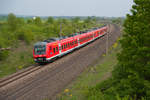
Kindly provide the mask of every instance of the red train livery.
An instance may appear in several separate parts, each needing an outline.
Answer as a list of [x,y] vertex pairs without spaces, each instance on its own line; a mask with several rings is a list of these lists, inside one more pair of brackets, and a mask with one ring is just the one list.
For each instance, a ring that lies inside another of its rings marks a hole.
[[84,32],[76,33],[66,37],[55,38],[51,38],[43,41],[44,42],[39,42],[34,45],[33,54],[33,55],[35,62],[39,63],[43,63],[52,61],[54,59],[62,56],[70,52],[71,52],[76,49],[81,47],[91,42],[104,35],[105,35],[105,34],[107,30],[107,26],[104,26],[100,28],[96,28],[85,31]]

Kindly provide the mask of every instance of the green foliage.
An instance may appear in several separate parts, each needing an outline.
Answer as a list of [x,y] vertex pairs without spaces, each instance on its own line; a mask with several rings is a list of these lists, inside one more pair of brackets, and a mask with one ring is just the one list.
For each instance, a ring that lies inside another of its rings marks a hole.
[[2,37],[0,37],[0,42],[1,40],[0,44],[0,48],[5,47],[5,39]]
[[17,19],[15,15],[11,13],[8,15],[8,24],[11,30],[13,31],[17,29]]
[[32,24],[33,22],[33,20],[32,19],[28,19],[27,22],[27,24]]
[[0,61],[4,60],[8,57],[9,51],[0,51]]
[[47,22],[45,23],[49,24],[53,24],[54,22],[54,21],[53,17],[48,17]]
[[41,18],[39,17],[35,17],[35,20],[34,18],[33,23],[39,26],[43,25],[42,24]]
[[[10,74],[29,65],[34,63],[32,55],[33,44],[38,41],[42,41],[48,38],[53,37],[58,37],[60,32],[60,26],[62,23],[62,29],[61,34],[65,36],[84,29],[83,25],[84,27],[85,23],[88,27],[88,24],[91,28],[94,24],[95,23],[90,24],[92,23],[85,22],[79,18],[78,17],[72,20],[62,18],[56,19],[52,17],[48,17],[48,19],[44,20],[39,17],[27,18],[16,17],[16,16],[12,13],[5,17],[5,20],[7,17],[7,20],[0,21],[0,48],[6,48],[10,47],[12,49],[9,51],[0,51],[0,77]],[[22,68],[18,68],[18,66],[22,66]],[[25,53],[20,53],[20,52],[24,52]],[[13,68],[12,66],[13,64]]]
[[113,72],[112,79],[113,79],[109,84],[109,79],[104,85],[103,83],[99,85],[95,88],[98,90],[99,93],[102,88],[109,87],[103,91],[104,98],[107,100],[111,100],[113,97],[113,100],[138,100],[142,100],[144,99],[149,100],[150,98],[150,43],[150,22],[149,24],[150,18],[150,1],[148,0],[134,0],[135,4],[136,5],[133,5],[131,10],[132,14],[133,15],[128,14],[124,24],[124,31],[125,33],[123,37],[120,41],[122,47],[122,51],[118,55],[118,63]]
[[135,95],[137,95],[138,100],[139,99],[142,97],[146,97],[150,99],[150,93],[149,95],[150,85],[150,76],[149,78],[150,70],[149,62],[150,58],[150,47],[149,49],[150,43],[149,45],[150,39],[149,40],[150,34],[150,23],[148,22],[150,19],[150,4],[149,6],[150,1],[146,0],[133,0],[135,1],[135,5],[133,5],[132,14],[133,15],[127,15],[127,18],[124,25],[125,29],[124,30],[126,33],[122,40],[121,39],[122,48],[123,48],[122,52],[118,55],[118,59],[119,61],[118,65],[114,71],[114,77],[119,83],[116,87],[116,91],[122,96],[128,95],[132,97]]
[[17,37],[19,40],[23,40],[28,44],[32,41],[34,40],[34,36],[32,32],[31,31],[27,29],[21,28],[22,29],[18,29],[17,33]]

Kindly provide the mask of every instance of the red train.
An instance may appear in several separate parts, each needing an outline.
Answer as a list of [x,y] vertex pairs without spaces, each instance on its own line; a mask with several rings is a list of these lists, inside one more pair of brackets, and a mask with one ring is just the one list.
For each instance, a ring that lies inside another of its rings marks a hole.
[[49,62],[58,57],[60,57],[70,52],[71,52],[77,48],[79,48],[93,41],[102,36],[106,33],[107,29],[107,26],[104,26],[100,28],[96,28],[92,29],[82,32],[70,35],[71,36],[56,38],[52,38],[42,41],[44,42],[39,42],[34,45],[33,54],[33,55],[35,62],[40,63],[42,63]]

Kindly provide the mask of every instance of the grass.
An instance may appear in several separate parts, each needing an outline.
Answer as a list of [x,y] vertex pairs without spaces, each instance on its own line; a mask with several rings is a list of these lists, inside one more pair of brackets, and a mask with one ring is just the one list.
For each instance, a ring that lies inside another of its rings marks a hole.
[[27,45],[23,43],[22,43],[20,44],[19,44],[18,48],[14,48],[14,50],[10,52],[9,56],[8,57],[5,61],[0,62],[0,78],[4,77],[5,76],[9,75],[16,72],[17,71],[27,67],[32,64],[34,63],[32,55],[32,47],[33,49],[32,45]]
[[[86,71],[81,74],[73,83],[64,89],[64,91],[57,96],[58,100],[88,100],[88,98],[86,98],[86,94],[89,92],[89,88],[94,86],[99,83],[108,78],[111,77],[111,73],[113,69],[113,68],[117,63],[116,55],[120,50],[120,45],[119,47],[117,43],[116,43],[111,47],[113,48],[109,54],[107,55],[103,54],[102,59],[103,60],[99,60],[98,64],[94,66],[92,66],[86,69]],[[96,99],[94,96],[92,100],[95,100]],[[100,93],[99,95],[101,95]]]
[[[92,19],[88,24],[86,20],[81,20],[83,21],[82,23],[76,22],[73,21],[75,20],[65,19],[53,19],[53,21],[52,23],[47,21],[47,19],[43,21],[38,16],[38,20],[35,20],[31,19],[27,20],[22,18],[17,18],[14,14],[10,14],[6,17],[8,18],[1,18],[4,19],[8,19],[6,20],[0,20],[0,48],[6,48],[10,47],[12,49],[8,51],[0,51],[0,78],[4,77],[24,68],[34,63],[32,55],[33,56],[32,52],[33,48],[33,44],[38,41],[42,41],[49,38],[54,37],[58,37],[60,29],[59,30],[58,24],[62,22],[62,20],[64,24],[62,30],[62,35],[65,36],[75,32],[76,32],[80,31],[74,27],[74,26],[78,25],[80,30],[86,30],[84,29],[95,27],[95,25]],[[104,24],[98,24],[97,22],[96,26],[101,26]],[[22,42],[26,43],[27,44],[22,44]],[[71,24],[74,23],[74,25]],[[87,27],[82,27],[85,26]],[[23,45],[18,45],[21,44]]]

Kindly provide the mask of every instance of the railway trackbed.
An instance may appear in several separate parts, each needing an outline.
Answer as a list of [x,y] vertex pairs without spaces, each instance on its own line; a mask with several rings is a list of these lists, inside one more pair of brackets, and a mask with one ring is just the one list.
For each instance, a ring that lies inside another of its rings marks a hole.
[[[44,100],[46,99],[55,100],[55,96],[67,85],[79,75],[88,67],[92,65],[95,60],[100,59],[101,59],[102,54],[106,53],[105,47],[106,49],[106,35],[98,39],[94,42],[90,43],[89,45],[77,50],[74,52],[57,60],[52,63],[42,66],[44,67],[38,66],[32,66],[8,77],[4,79],[0,79],[0,100]],[[108,46],[111,47],[115,42],[120,35],[120,31],[118,27],[115,25],[111,25],[110,27],[109,42]]]
[[2,79],[0,79],[0,88],[4,86],[17,80],[22,78],[27,75],[38,70],[42,68],[43,67],[41,67],[37,65],[34,65],[30,67],[20,71],[21,72],[14,73],[14,74]]

